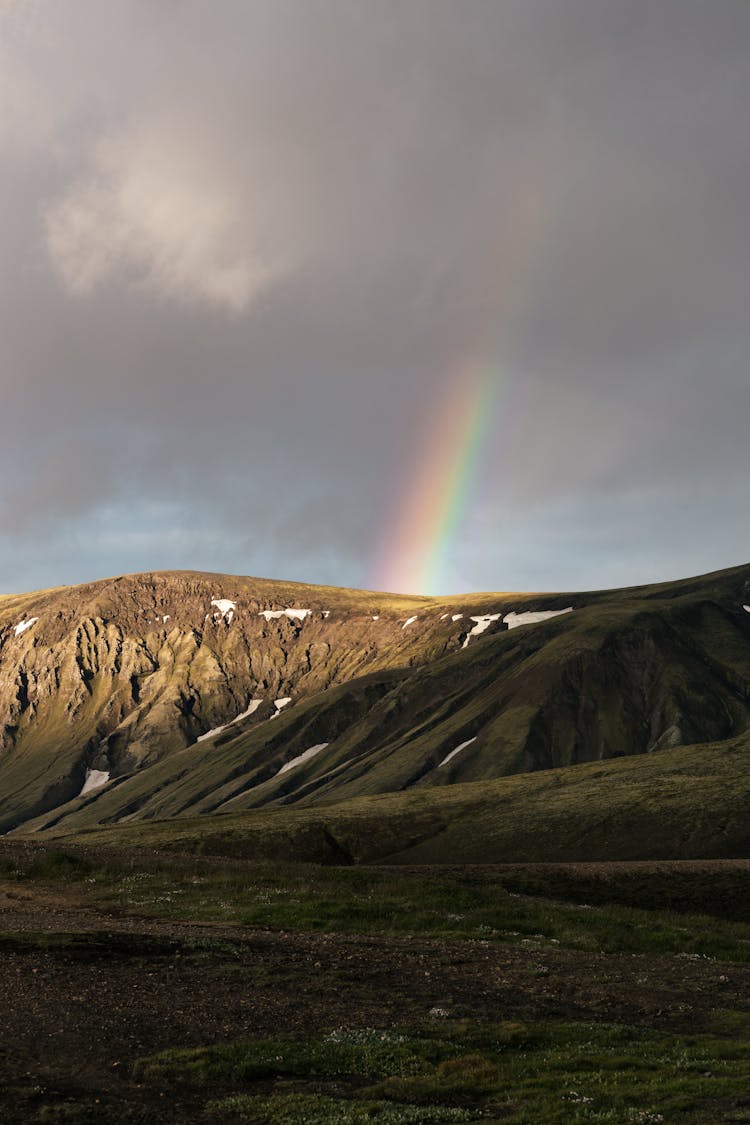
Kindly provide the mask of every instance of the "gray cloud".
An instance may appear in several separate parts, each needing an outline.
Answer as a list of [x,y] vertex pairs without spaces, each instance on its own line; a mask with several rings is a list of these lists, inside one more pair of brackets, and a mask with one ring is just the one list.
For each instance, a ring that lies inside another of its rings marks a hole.
[[746,207],[750,178],[750,11],[744,1],[510,0],[503,2],[300,0],[94,4],[11,3],[0,6],[0,391],[0,588],[12,589],[157,566],[201,566],[346,584],[369,584],[428,436],[435,402],[471,367],[495,372],[496,394],[473,486],[445,555],[444,587],[585,586],[646,579],[737,562],[750,553],[741,513],[747,471],[749,230]]

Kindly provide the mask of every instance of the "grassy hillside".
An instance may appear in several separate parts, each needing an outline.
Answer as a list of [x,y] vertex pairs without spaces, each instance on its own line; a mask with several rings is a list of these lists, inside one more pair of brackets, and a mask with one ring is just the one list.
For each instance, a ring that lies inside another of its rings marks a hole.
[[58,839],[116,846],[134,846],[259,859],[311,860],[324,863],[473,864],[480,863],[750,857],[750,826],[746,812],[750,798],[750,737],[659,752],[646,757],[618,759],[481,782],[367,797],[318,808],[272,807],[243,813],[149,821],[78,830],[62,821],[48,832]]

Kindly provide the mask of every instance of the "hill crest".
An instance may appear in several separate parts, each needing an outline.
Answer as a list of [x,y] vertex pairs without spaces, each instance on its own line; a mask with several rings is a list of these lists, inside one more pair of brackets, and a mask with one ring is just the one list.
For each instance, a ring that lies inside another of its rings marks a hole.
[[374,793],[428,789],[734,737],[748,730],[750,705],[750,566],[695,578],[626,590],[565,594],[482,594],[445,598],[412,597],[188,571],[126,575],[89,584],[5,597],[0,606],[0,831],[226,812],[280,804],[328,804]]

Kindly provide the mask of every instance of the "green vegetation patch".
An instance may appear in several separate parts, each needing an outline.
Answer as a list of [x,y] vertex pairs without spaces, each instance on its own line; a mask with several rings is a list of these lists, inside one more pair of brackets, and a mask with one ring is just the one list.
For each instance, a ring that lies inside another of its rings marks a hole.
[[439,1033],[424,1029],[408,1032],[372,1029],[338,1029],[323,1037],[304,1040],[278,1039],[165,1052],[137,1063],[138,1078],[236,1089],[210,1105],[214,1112],[247,1116],[251,1121],[274,1123],[420,1122],[502,1120],[516,1125],[602,1121],[623,1123],[750,1121],[750,1043],[708,1036],[681,1036],[620,1025],[568,1023],[478,1025],[465,1022],[441,1026]]
[[298,1094],[276,1095],[268,1098],[239,1094],[211,1103],[208,1108],[210,1112],[237,1115],[265,1125],[368,1125],[371,1121],[383,1125],[434,1125],[444,1122],[468,1122],[477,1120],[477,1115],[463,1109],[435,1106],[395,1105],[391,1102],[368,1100],[348,1100],[313,1094]]
[[701,1123],[734,1119],[725,1115],[729,1111],[744,1115],[735,1120],[749,1120],[750,1094],[746,1080],[750,1063],[750,1044],[707,1037],[682,1037],[622,1026],[554,1023],[475,1031],[466,1038],[475,1048],[474,1054],[442,1061],[430,1072],[415,1076],[392,1076],[367,1091],[376,1096],[414,1102],[467,1100],[484,1112],[499,1113],[505,1100],[503,1119],[513,1123],[591,1121],[638,1122],[675,1121]]
[[272,1077],[372,1078],[395,1075],[403,1077],[419,1074],[439,1054],[451,1050],[451,1044],[405,1036],[393,1031],[368,1028],[358,1029],[339,1028],[321,1039],[296,1040],[286,1037],[202,1048],[169,1050],[136,1063],[136,1073],[143,1078],[165,1077],[204,1084],[220,1082],[244,1083]]
[[[567,880],[568,893],[579,901],[560,902],[553,873],[525,878],[518,871],[484,870],[468,874],[436,869],[410,872],[391,868],[336,868],[306,864],[232,864],[221,861],[156,859],[147,864],[80,861],[51,853],[21,876],[47,881],[76,881],[89,900],[108,909],[173,920],[222,922],[287,931],[404,935],[568,948],[594,952],[620,952],[650,954],[685,954],[745,962],[750,960],[750,923],[672,910],[642,909],[607,899],[608,885],[604,880]],[[741,899],[748,889],[744,871],[738,871],[735,890],[726,879],[723,903]],[[701,889],[687,904],[710,902],[709,876],[697,874]],[[627,894],[635,898],[638,875],[633,873]],[[610,894],[615,900],[623,893],[620,883],[613,881]],[[591,890],[598,903],[580,901],[585,890]],[[644,894],[649,905],[656,897],[656,887]]]

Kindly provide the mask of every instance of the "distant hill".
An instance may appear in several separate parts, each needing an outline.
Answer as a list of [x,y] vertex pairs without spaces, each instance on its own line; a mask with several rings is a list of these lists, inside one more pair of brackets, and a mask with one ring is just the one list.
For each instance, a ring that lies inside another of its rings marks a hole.
[[[585,858],[594,850],[628,857],[676,854],[682,846],[669,830],[660,843],[631,817],[622,822],[629,842],[616,842],[604,828],[592,834],[592,808],[605,820],[627,789],[671,774],[695,795],[680,802],[680,824],[702,798],[721,819],[716,777],[724,777],[727,809],[742,786],[750,742],[750,565],[678,582],[621,590],[536,595],[503,593],[424,599],[184,571],[125,576],[82,586],[0,598],[0,831],[71,833],[134,821],[188,818],[191,825],[228,824],[246,815],[247,833],[277,809],[280,826],[297,806],[301,824],[319,824],[322,807],[331,822],[369,796],[381,804],[382,829],[371,833],[373,854],[477,861],[468,826],[460,810],[478,805],[470,817],[503,856],[512,837],[500,832],[495,814],[512,795],[516,843],[523,825],[537,824],[533,858],[554,858],[555,841],[543,832],[545,806],[566,858]],[[739,827],[710,837],[707,823],[689,845],[690,855],[745,854]],[[571,790],[589,807],[577,810],[554,795],[571,775],[584,779]],[[416,835],[403,830],[429,808],[430,827],[421,853]],[[369,850],[337,838],[341,858],[357,861]],[[434,840],[435,810],[439,811],[441,846]],[[688,761],[694,782],[686,781],[679,767]]]

